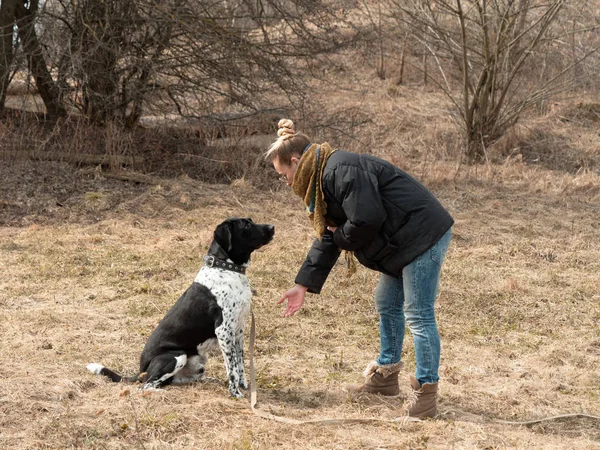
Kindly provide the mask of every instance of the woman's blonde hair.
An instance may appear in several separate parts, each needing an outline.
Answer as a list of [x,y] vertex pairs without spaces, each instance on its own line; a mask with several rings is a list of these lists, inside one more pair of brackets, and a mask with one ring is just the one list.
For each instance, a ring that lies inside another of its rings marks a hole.
[[295,131],[295,127],[293,121],[289,119],[281,119],[278,123],[278,138],[274,143],[270,145],[265,155],[265,159],[269,159],[273,161],[277,158],[281,163],[290,165],[292,156],[301,156],[306,148],[311,142],[310,138],[303,133]]

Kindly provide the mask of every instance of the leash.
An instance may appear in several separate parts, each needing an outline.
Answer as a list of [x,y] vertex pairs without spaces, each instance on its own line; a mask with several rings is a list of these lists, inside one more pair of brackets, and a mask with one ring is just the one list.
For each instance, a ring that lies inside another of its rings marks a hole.
[[[256,333],[255,317],[251,306],[251,325],[249,341],[249,347],[250,359],[249,363],[250,377],[250,406],[253,413],[258,416],[265,419],[287,424],[298,425],[308,424],[327,425],[339,425],[365,423],[391,423],[395,424],[413,422],[421,422],[421,419],[405,416],[401,416],[394,419],[368,418],[344,418],[338,419],[332,418],[304,420],[292,419],[266,412],[258,408],[256,376],[254,362],[254,349]],[[561,415],[551,416],[533,420],[525,421],[509,421],[497,419],[488,419],[492,423],[497,423],[511,425],[528,425],[568,418],[587,418],[593,420],[600,421],[600,416],[578,413],[570,413]],[[479,418],[484,416],[477,415]]]
[[405,421],[421,421],[418,419],[407,417],[402,417],[394,419],[368,418],[345,418],[337,419],[333,418],[304,420],[293,419],[269,413],[257,408],[257,393],[256,376],[254,362],[254,348],[256,331],[254,314],[251,308],[251,325],[249,341],[250,361],[249,360],[250,380],[250,406],[253,413],[262,418],[282,423],[297,425],[309,424],[328,425],[337,425],[378,422],[383,423],[392,423],[396,424]]
[[509,421],[497,419],[493,419],[493,423],[498,423],[512,425],[529,425],[536,424],[544,422],[553,421],[565,418],[586,418],[598,421],[600,421],[600,416],[593,415],[581,413],[569,413],[567,414],[558,415],[554,416],[550,416],[538,419],[526,421]]
[[256,377],[254,363],[254,350],[256,329],[255,322],[255,318],[252,307],[251,310],[251,325],[249,342],[250,360],[250,393],[251,399],[250,404],[252,412],[256,415],[263,418],[289,424],[301,424],[302,421],[278,416],[268,413],[256,408],[257,400],[257,396]]

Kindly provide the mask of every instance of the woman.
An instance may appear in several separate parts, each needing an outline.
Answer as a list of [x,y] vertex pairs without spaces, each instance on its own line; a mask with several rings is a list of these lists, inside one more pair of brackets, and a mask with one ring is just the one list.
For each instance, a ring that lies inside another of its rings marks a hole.
[[398,375],[402,366],[401,353],[406,322],[413,336],[416,356],[416,374],[410,378],[413,395],[404,404],[407,414],[413,417],[434,417],[437,410],[437,392],[440,343],[434,312],[434,303],[437,295],[441,268],[451,237],[452,217],[426,188],[408,174],[388,162],[369,155],[357,154],[332,149],[327,143],[315,144],[303,133],[296,133],[292,120],[282,119],[279,123],[278,138],[269,148],[266,155],[282,178],[305,202],[309,216],[319,237],[313,244],[295,280],[296,285],[283,294],[278,303],[288,302],[283,317],[292,316],[303,306],[306,292],[319,293],[342,250],[353,253],[361,264],[382,274],[375,295],[376,307],[380,317],[380,352],[378,358],[369,364],[363,373],[365,380],[362,385],[346,386],[350,392],[366,392],[392,396],[399,395]]

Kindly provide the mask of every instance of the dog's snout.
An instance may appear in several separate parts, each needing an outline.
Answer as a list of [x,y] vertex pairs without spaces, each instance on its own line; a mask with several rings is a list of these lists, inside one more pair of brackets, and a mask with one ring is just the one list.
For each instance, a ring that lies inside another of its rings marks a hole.
[[274,235],[275,229],[274,225],[270,224],[268,224],[265,228],[265,235],[272,239]]

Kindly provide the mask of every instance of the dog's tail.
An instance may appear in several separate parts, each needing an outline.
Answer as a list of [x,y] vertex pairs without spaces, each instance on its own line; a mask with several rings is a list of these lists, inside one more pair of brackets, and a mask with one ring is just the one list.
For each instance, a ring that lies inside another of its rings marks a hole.
[[91,363],[86,366],[88,370],[94,374],[98,375],[102,375],[108,378],[114,382],[134,382],[141,381],[143,382],[146,374],[142,373],[129,377],[125,377],[102,365],[97,363]]

